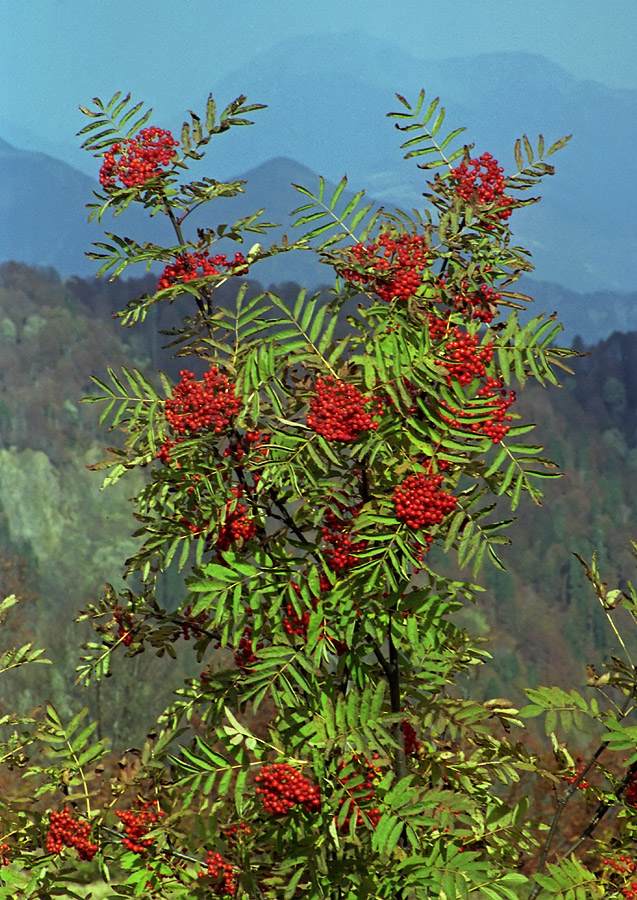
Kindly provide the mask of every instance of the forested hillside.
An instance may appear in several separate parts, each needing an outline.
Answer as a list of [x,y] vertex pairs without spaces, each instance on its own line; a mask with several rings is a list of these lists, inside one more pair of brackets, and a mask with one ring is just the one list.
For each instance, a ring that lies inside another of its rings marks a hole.
[[[86,467],[103,457],[103,448],[119,439],[97,429],[98,407],[78,401],[91,391],[90,373],[103,376],[107,365],[134,364],[151,373],[161,367],[174,378],[184,360],[172,360],[156,338],[156,326],[167,329],[182,315],[177,306],[164,308],[162,320],[138,329],[120,329],[111,314],[135,296],[155,288],[153,275],[132,283],[59,278],[55,272],[9,262],[0,269],[0,593],[21,592],[27,601],[9,622],[17,640],[34,640],[46,646],[56,665],[36,674],[46,672],[51,698],[63,712],[71,697],[78,633],[60,632],[55,623],[70,620],[76,610],[97,599],[105,581],[117,583],[123,560],[132,552],[134,523],[127,497],[134,495],[137,485],[124,481],[100,494],[101,475]],[[535,439],[562,466],[564,477],[546,483],[545,503],[539,510],[523,504],[509,533],[514,544],[501,553],[509,572],[485,569],[483,602],[468,614],[485,634],[492,633],[498,681],[492,674],[482,682],[485,695],[507,695],[520,702],[521,684],[539,682],[579,686],[586,681],[585,664],[613,649],[611,637],[574,553],[587,557],[595,548],[609,581],[634,578],[634,564],[627,539],[637,537],[637,334],[616,334],[574,361],[574,376],[565,375],[563,390],[532,387],[520,392],[514,408],[525,420],[539,423]],[[93,699],[107,732],[113,729],[128,744],[188,673],[175,664],[173,685],[163,678],[161,689],[154,680],[151,660],[139,658],[107,682]],[[41,699],[41,691],[26,677],[4,682],[0,704],[25,707]],[[159,601],[171,609],[179,602],[180,581],[176,573]],[[280,296],[292,298],[299,288],[291,284],[279,286]],[[224,302],[230,302],[236,285],[227,288]]]

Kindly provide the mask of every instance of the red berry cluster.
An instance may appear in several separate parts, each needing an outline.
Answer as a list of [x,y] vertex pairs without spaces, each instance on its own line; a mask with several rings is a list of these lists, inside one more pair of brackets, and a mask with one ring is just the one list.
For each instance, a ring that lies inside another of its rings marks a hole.
[[321,529],[322,539],[328,546],[323,549],[324,556],[330,570],[340,573],[350,570],[359,563],[358,554],[364,552],[367,547],[367,541],[353,539],[351,533],[354,521],[361,509],[363,504],[359,502],[353,505],[337,502],[336,506],[343,515],[339,516],[328,508],[324,509],[323,522]]
[[[515,402],[516,396],[515,392],[506,390],[502,381],[489,376],[482,387],[478,390],[477,395],[486,401],[484,405],[493,409],[493,414],[485,419],[483,413],[472,412],[471,410],[461,411],[443,403],[450,416],[442,414],[442,418],[453,427],[461,429],[468,428],[475,433],[481,433],[490,438],[494,444],[499,443],[509,430],[510,426],[504,423],[512,420],[512,416],[507,413],[508,408]],[[478,416],[482,417],[477,421],[471,420]]]
[[256,793],[260,795],[262,800],[265,811],[274,815],[286,815],[296,806],[301,806],[310,813],[319,809],[321,801],[320,788],[316,785],[312,785],[308,778],[287,763],[264,765],[254,780],[261,786],[256,788]]
[[122,642],[125,646],[129,646],[132,644],[133,640],[132,630],[134,625],[132,615],[129,613],[124,611],[120,605],[117,605],[114,610],[114,619],[118,626],[118,636],[122,638]]
[[357,263],[369,271],[359,272],[350,268],[341,268],[341,275],[355,285],[368,286],[383,300],[388,302],[394,299],[405,301],[412,297],[422,282],[422,272],[428,264],[428,250],[425,237],[421,235],[412,235],[404,234],[395,239],[388,231],[380,234],[377,242],[365,246],[361,243],[349,248]]
[[8,866],[11,861],[10,857],[11,851],[11,845],[4,843],[0,843],[0,867]]
[[49,828],[46,837],[46,850],[51,853],[61,853],[64,847],[74,847],[77,851],[80,860],[92,861],[98,849],[98,845],[89,841],[90,831],[90,823],[82,822],[73,818],[68,806],[61,812],[51,812]]
[[[218,551],[228,550],[234,542],[250,540],[256,533],[256,526],[253,518],[247,515],[247,509],[245,505],[232,499],[227,501],[226,508],[226,516],[216,541],[214,549]],[[243,489],[240,485],[231,489],[231,493],[238,499],[243,496]]]
[[219,254],[208,256],[202,252],[196,253],[184,253],[177,256],[175,262],[166,266],[159,280],[157,288],[158,291],[168,288],[175,284],[188,282],[195,279],[210,277],[221,274],[222,268],[227,273],[235,275],[244,275],[248,273],[248,267],[247,262],[243,254],[237,252],[232,260],[228,261],[226,254]]
[[[171,458],[171,451],[177,443],[174,441],[168,440],[163,442],[160,448],[157,453],[157,457],[160,461],[166,465],[170,464]],[[180,467],[181,464],[178,462],[176,467]]]
[[[324,436],[327,440],[349,442],[354,440],[363,432],[377,429],[379,423],[373,418],[383,410],[380,402],[373,396],[364,396],[356,386],[342,381],[336,381],[329,375],[326,379],[318,378],[315,385],[316,392],[310,402],[310,411],[307,416],[307,424],[309,428]],[[367,410],[371,404],[371,411]]]
[[494,444],[500,442],[511,427],[503,423],[513,418],[506,413],[516,398],[515,392],[506,390],[502,381],[487,375],[487,366],[492,362],[494,350],[492,342],[480,347],[478,335],[470,335],[456,326],[452,331],[447,320],[430,315],[427,318],[430,337],[435,341],[442,341],[451,335],[452,339],[446,343],[444,353],[440,361],[447,371],[447,381],[450,385],[454,380],[463,386],[469,385],[476,379],[485,379],[476,395],[484,401],[482,405],[493,409],[493,414],[485,418],[483,412],[462,411],[454,408],[443,402],[442,407],[447,411],[441,417],[454,428],[468,428],[475,433],[479,432],[491,438]]
[[104,154],[104,160],[99,173],[100,184],[104,187],[113,187],[118,179],[124,187],[130,188],[144,185],[147,181],[160,173],[162,166],[168,166],[176,155],[175,149],[178,145],[170,132],[153,126],[142,130],[135,138],[113,144],[109,151]]
[[[632,874],[637,871],[637,866],[633,860],[629,857],[624,855],[619,855],[616,859],[606,858],[602,859],[602,864],[612,869],[616,872],[622,875]],[[637,900],[637,881],[634,881],[620,889],[621,896],[627,900]]]
[[[488,324],[492,322],[497,313],[497,304],[502,298],[493,288],[485,284],[476,292],[467,291],[465,282],[462,293],[455,294],[451,297],[444,298],[451,308],[475,320]],[[446,280],[442,277],[439,282],[439,288],[445,288]],[[439,303],[444,302],[441,294],[438,298]]]
[[637,806],[637,773],[631,777],[631,778],[626,787],[624,795],[627,802],[636,806]]
[[212,366],[203,376],[203,382],[195,380],[194,374],[187,370],[180,370],[181,381],[174,387],[172,396],[165,401],[165,413],[168,423],[177,434],[182,435],[210,429],[219,434],[227,427],[231,420],[241,409],[241,400],[235,394],[235,385],[216,367]]
[[[261,477],[261,469],[265,459],[269,453],[269,444],[271,435],[266,432],[254,431],[249,431],[225,448],[222,454],[224,458],[232,457],[244,470],[244,485],[248,491],[257,486]],[[252,481],[251,485],[245,477],[249,473]]]
[[[243,504],[236,501],[244,495],[243,487],[239,485],[230,489],[232,497],[226,501],[225,516],[216,540],[211,549],[220,552],[227,550],[234,543],[248,540],[255,535],[257,529],[253,518],[247,515],[247,507]],[[177,518],[178,524],[183,526],[197,536],[206,534],[212,530],[211,520],[201,521],[201,516],[197,517],[198,505],[192,505],[189,510],[189,515],[194,516],[195,522],[183,514]],[[205,620],[205,615],[201,614],[198,620]]]
[[[563,780],[569,784],[574,785],[579,776],[583,771],[585,767],[581,756],[577,756],[576,761],[579,765],[578,769],[573,771],[571,775],[563,776]],[[590,787],[590,782],[583,780],[577,784],[577,789],[580,790]]]
[[[352,806],[356,812],[356,824],[360,826],[365,821],[375,829],[381,817],[380,810],[376,807],[368,808],[374,799],[374,784],[381,772],[381,768],[368,759],[360,759],[359,755],[354,753],[354,760],[362,770],[359,774],[345,775],[338,777],[341,784],[345,785],[351,780],[356,780],[357,784],[346,791],[351,799]],[[345,817],[341,826],[342,831],[348,830],[351,818],[351,814]],[[341,762],[339,766],[340,771],[345,768],[345,763]],[[374,760],[380,758],[376,752],[373,756]],[[347,801],[341,800],[341,806]],[[359,781],[362,776],[363,782]]]
[[474,379],[485,377],[486,373],[486,367],[492,362],[494,350],[492,342],[480,347],[480,338],[477,334],[471,335],[459,327],[454,327],[452,331],[447,320],[429,314],[428,321],[429,334],[433,342],[444,341],[444,354],[440,360],[442,366],[448,370],[447,380],[449,384],[454,380],[463,386],[470,384]]
[[[186,516],[181,516],[178,520],[179,524],[185,527],[195,535],[202,535],[210,528],[210,522],[202,523],[191,522]],[[192,511],[196,513],[196,509]]]
[[116,814],[120,819],[125,827],[126,837],[122,838],[122,843],[128,850],[141,855],[145,855],[146,849],[153,844],[155,838],[146,838],[147,833],[155,826],[164,815],[164,811],[160,809],[158,801],[150,802],[138,802],[138,809],[120,811],[116,810]]
[[[470,159],[468,164],[464,162],[456,168],[451,170],[451,178],[456,184],[456,194],[467,201],[475,200],[480,206],[490,206],[505,207],[498,210],[496,217],[505,222],[510,216],[512,211],[510,207],[514,202],[513,198],[506,196],[504,192],[506,186],[502,168],[490,153],[484,153],[478,158]],[[495,218],[495,215],[489,215],[484,218]]]
[[235,842],[237,835],[241,836],[243,834],[248,835],[252,835],[252,829],[248,826],[246,822],[242,822],[238,825],[232,825],[225,829],[224,834],[229,846],[232,846]]
[[205,863],[206,867],[206,872],[199,872],[199,878],[208,877],[215,879],[216,883],[213,892],[219,896],[233,896],[236,892],[236,872],[235,867],[221,856],[218,852],[208,851]]
[[415,475],[408,476],[401,484],[394,489],[394,502],[397,518],[403,521],[411,528],[416,529],[427,528],[440,524],[447,515],[455,509],[458,499],[440,488],[444,478],[443,473],[431,474],[422,472]]
[[191,605],[189,604],[184,611],[182,615],[185,620],[181,624],[182,637],[186,641],[190,640],[191,635],[198,636],[202,633],[201,629],[207,624],[208,616],[204,610],[197,616],[193,618],[191,612]]
[[[307,637],[307,632],[311,614],[306,610],[299,616],[292,603],[288,603],[285,608],[286,614],[283,619],[283,627],[289,635],[302,637],[304,641]],[[314,597],[313,604],[314,609],[318,604],[318,600]]]
[[404,720],[401,724],[404,743],[405,755],[413,755],[417,754],[421,747],[421,743],[417,738],[415,729],[412,724]]
[[[252,665],[258,658],[252,648],[252,638],[253,630],[251,626],[245,625],[238,647],[234,655],[234,660],[237,667],[245,671],[250,671]],[[256,646],[257,651],[261,649],[264,645],[261,640]]]
[[246,454],[256,450],[256,456],[267,457],[269,450],[268,445],[271,436],[267,433],[256,431],[246,431],[245,435],[239,436],[236,443],[226,448],[222,454],[224,458],[231,456],[238,462],[242,462]]

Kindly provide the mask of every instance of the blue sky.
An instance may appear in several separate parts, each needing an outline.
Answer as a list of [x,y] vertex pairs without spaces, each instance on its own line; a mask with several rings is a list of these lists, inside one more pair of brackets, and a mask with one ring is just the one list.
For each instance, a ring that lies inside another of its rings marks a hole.
[[26,4],[0,0],[2,23],[0,39],[0,78],[4,89],[0,109],[0,136],[28,149],[43,149],[46,144],[53,155],[67,156],[75,131],[85,123],[76,107],[97,95],[105,97],[122,88],[151,103],[158,111],[181,109],[199,100],[212,85],[254,58],[260,52],[293,35],[322,34],[326,67],[335,63],[330,54],[330,34],[357,31],[392,41],[419,57],[439,58],[507,50],[524,50],[542,53],[578,77],[594,79],[612,87],[637,88],[634,42],[637,31],[637,0],[535,0],[530,4],[514,0],[458,0],[451,6],[426,0],[405,0],[394,6],[383,0],[268,0],[237,0],[231,3],[214,0],[181,0],[177,3],[160,0],[30,0]]

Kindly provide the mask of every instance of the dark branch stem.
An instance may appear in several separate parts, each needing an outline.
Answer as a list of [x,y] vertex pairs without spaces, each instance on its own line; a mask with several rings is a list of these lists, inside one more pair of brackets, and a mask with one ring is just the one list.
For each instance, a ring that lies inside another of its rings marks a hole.
[[[378,646],[374,646],[374,654],[389,684],[391,709],[392,713],[400,712],[402,708],[400,686],[400,674],[397,650],[389,634],[389,662],[383,655],[382,651]],[[394,764],[397,781],[407,776],[407,767],[401,723],[397,722],[392,729],[393,735],[399,747]]]
[[165,198],[163,203],[166,213],[170,220],[180,245],[183,246],[185,242],[180,224],[177,220],[171,207],[167,199]]
[[[389,662],[390,676],[389,681],[392,714],[401,712],[402,707],[398,653],[390,633],[388,638],[389,644]],[[407,768],[403,734],[401,722],[397,721],[393,727],[393,735],[398,745],[395,763],[395,770],[398,782],[407,776]]]

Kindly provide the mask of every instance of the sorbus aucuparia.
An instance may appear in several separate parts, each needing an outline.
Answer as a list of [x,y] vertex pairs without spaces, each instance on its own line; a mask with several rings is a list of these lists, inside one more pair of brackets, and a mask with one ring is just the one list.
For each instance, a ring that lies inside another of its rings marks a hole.
[[316,811],[321,805],[320,787],[313,785],[307,777],[287,763],[276,763],[263,766],[254,780],[259,784],[255,792],[261,797],[265,811],[275,815],[286,815],[296,806],[301,806],[308,812]]
[[[382,770],[373,762],[380,757],[375,752],[371,761],[367,759],[361,759],[358,754],[353,754],[354,766],[360,771],[339,776],[340,784],[347,785],[351,779],[356,779],[356,785],[346,789],[356,816],[356,824],[361,825],[365,821],[375,829],[381,817],[380,810],[376,807],[369,808],[375,797],[374,784]],[[347,830],[351,819],[351,813],[344,818],[341,826],[341,830]],[[346,768],[346,764],[342,761],[339,766],[340,771]],[[343,798],[340,802],[340,807],[346,802]]]
[[310,402],[310,411],[307,416],[307,426],[330,441],[352,442],[363,432],[376,430],[379,422],[373,418],[383,409],[374,396],[364,396],[356,386],[328,376],[324,379],[318,378],[315,385],[315,393]]
[[133,636],[132,631],[134,624],[132,616],[129,612],[125,612],[121,606],[117,605],[114,610],[114,617],[115,621],[118,626],[118,636],[122,638],[122,643],[126,646],[130,646],[133,641]]
[[123,811],[115,810],[116,814],[124,826],[126,836],[122,840],[122,844],[129,850],[145,857],[147,848],[153,844],[154,838],[145,837],[148,833],[164,815],[164,811],[160,809],[158,801],[150,802],[144,802],[138,801],[138,808]]
[[105,188],[114,187],[119,180],[124,187],[130,188],[142,186],[150,179],[159,174],[164,166],[168,166],[176,155],[177,142],[169,131],[154,126],[144,129],[134,138],[113,144],[109,151],[105,153],[99,175],[100,184]]
[[368,287],[383,300],[388,302],[394,299],[406,301],[413,296],[422,282],[423,271],[428,264],[428,249],[425,236],[405,234],[395,237],[389,232],[384,232],[379,235],[377,242],[365,246],[360,243],[349,248],[355,262],[364,268],[364,272],[345,266],[340,267],[340,273],[353,284]]
[[220,896],[233,896],[236,892],[236,868],[230,863],[222,857],[220,853],[212,851],[208,851],[205,863],[206,867],[206,871],[197,873],[199,878],[208,877],[215,879],[214,893]]
[[394,503],[397,517],[415,530],[432,527],[441,523],[446,516],[456,508],[457,498],[439,488],[445,476],[441,473],[433,474],[422,472],[408,477],[394,489]]
[[241,409],[241,399],[236,396],[234,384],[216,367],[212,366],[203,376],[203,382],[197,381],[193,373],[187,370],[180,370],[181,381],[174,387],[172,396],[165,401],[165,416],[173,431],[180,435],[191,434],[201,430],[211,430],[219,434],[228,426],[232,419]]
[[202,252],[195,253],[183,253],[176,257],[175,262],[166,266],[158,282],[157,291],[166,289],[175,284],[188,282],[195,279],[209,277],[221,274],[221,270],[233,275],[245,275],[248,271],[247,261],[242,253],[236,253],[233,259],[228,261],[226,254],[219,254],[208,256]]
[[364,552],[368,546],[366,540],[354,540],[351,535],[354,521],[362,507],[363,503],[347,504],[336,500],[335,505],[342,514],[341,517],[327,507],[324,512],[321,530],[322,539],[328,546],[322,549],[328,566],[333,572],[342,573],[351,569],[357,565],[359,561],[358,554]]
[[72,817],[70,807],[66,807],[61,813],[53,811],[50,816],[50,822],[46,837],[46,848],[48,852],[57,854],[61,853],[64,847],[72,847],[76,849],[80,860],[91,861],[98,849],[98,845],[89,841],[91,828],[89,823],[80,821]]
[[[478,158],[470,159],[468,165],[465,160],[461,165],[451,170],[451,178],[456,186],[456,194],[468,202],[473,201],[480,207],[487,207],[487,210],[480,210],[483,218],[506,220],[510,217],[514,200],[505,194],[506,183],[503,174],[503,168],[499,166],[498,162],[490,153],[484,153]],[[490,210],[494,207],[499,207],[495,213]]]
[[[253,630],[250,625],[246,625],[243,630],[238,647],[234,655],[234,661],[238,668],[246,671],[250,671],[251,666],[258,658],[252,647],[252,638]],[[255,648],[257,652],[264,646],[263,642],[259,641]]]

